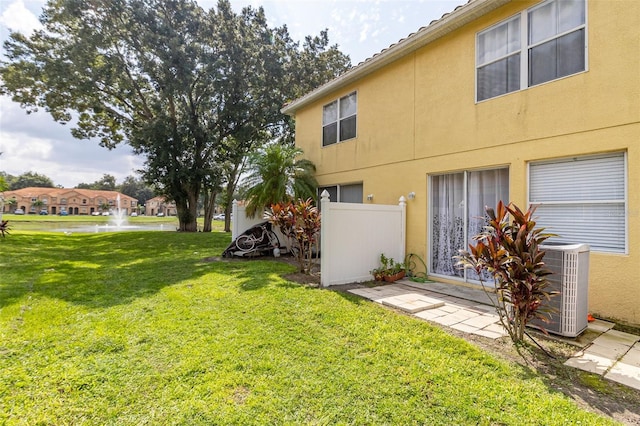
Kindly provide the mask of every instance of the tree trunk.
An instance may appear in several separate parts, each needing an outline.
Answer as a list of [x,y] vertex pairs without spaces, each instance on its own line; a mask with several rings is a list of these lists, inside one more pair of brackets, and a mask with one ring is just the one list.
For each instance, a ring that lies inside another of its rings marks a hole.
[[176,200],[176,206],[179,222],[179,231],[184,232],[198,232],[197,223],[197,200],[198,196],[197,192],[189,191],[186,198],[181,200]]
[[233,201],[232,197],[235,190],[235,184],[230,181],[227,185],[225,190],[227,203],[225,207],[225,223],[224,232],[231,232],[230,225],[232,210],[233,205]]
[[215,204],[215,200],[217,195],[215,192],[210,192],[205,189],[204,200],[204,221],[203,232],[212,232],[212,226],[211,226],[213,218]]

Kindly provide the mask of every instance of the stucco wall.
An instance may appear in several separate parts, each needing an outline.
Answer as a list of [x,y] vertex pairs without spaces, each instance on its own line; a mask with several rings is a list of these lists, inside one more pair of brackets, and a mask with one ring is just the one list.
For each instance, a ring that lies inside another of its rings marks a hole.
[[[427,257],[428,227],[428,175],[446,172],[508,165],[510,176],[510,201],[526,208],[528,181],[528,163],[532,161],[614,151],[627,152],[628,180],[628,254],[591,253],[589,308],[593,314],[640,325],[640,134],[640,38],[637,33],[640,23],[640,2],[633,0],[587,0],[587,24],[588,46],[587,71],[479,103],[475,103],[475,37],[476,33],[538,2],[516,1],[506,5],[378,71],[296,112],[297,143],[317,166],[317,177],[321,185],[363,182],[363,194],[374,194],[373,203],[394,204],[400,196],[415,191],[416,197],[407,203],[407,251]],[[358,92],[357,138],[322,148],[322,105],[354,91]]]

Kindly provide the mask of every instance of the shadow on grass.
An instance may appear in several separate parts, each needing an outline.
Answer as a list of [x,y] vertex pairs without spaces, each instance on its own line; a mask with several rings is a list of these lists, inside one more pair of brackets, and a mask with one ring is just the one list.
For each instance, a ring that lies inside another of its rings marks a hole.
[[272,257],[267,256],[253,257],[235,257],[227,258],[219,256],[216,256],[203,259],[203,262],[218,265],[241,281],[239,288],[244,291],[255,291],[274,284],[275,280],[284,279],[285,283],[275,283],[279,286],[290,287],[296,287],[297,285],[287,280],[286,275],[290,273],[294,269],[286,262],[282,262]]
[[11,305],[28,294],[36,294],[94,308],[126,304],[136,299],[150,296],[169,286],[183,282],[197,280],[207,274],[218,273],[233,277],[240,290],[253,291],[275,284],[279,286],[294,287],[298,285],[280,277],[294,270],[291,266],[268,258],[250,259],[226,259],[218,257],[230,241],[229,234],[219,232],[207,233],[149,232],[63,235],[51,233],[17,233],[4,241],[1,263],[3,278],[0,284],[0,307]]
[[4,241],[1,267],[3,276],[0,286],[0,307],[9,305],[20,299],[27,293],[33,293],[91,307],[104,307],[128,303],[135,299],[153,294],[165,287],[215,271],[219,266],[202,263],[203,255],[220,253],[229,242],[229,235],[222,233],[172,233],[154,232],[120,233],[88,235],[70,235],[47,233],[16,233]]

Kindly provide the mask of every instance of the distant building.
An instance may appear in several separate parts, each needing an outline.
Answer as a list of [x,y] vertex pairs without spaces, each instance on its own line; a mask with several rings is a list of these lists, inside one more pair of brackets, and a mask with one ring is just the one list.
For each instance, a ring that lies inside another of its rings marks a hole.
[[[30,187],[17,190],[4,192],[5,202],[3,212],[10,213],[17,209],[21,209],[27,214],[37,214],[44,210],[49,214],[58,214],[65,211],[70,215],[89,215],[95,212],[109,211],[118,209],[118,195],[120,201],[119,206],[127,215],[136,210],[137,206],[137,199],[115,191],[68,188],[55,188]],[[8,203],[12,199],[16,199],[16,203]]]
[[176,216],[177,212],[175,202],[166,200],[164,196],[158,196],[153,198],[146,201],[145,206],[145,215],[154,216],[158,214],[162,214],[166,216]]

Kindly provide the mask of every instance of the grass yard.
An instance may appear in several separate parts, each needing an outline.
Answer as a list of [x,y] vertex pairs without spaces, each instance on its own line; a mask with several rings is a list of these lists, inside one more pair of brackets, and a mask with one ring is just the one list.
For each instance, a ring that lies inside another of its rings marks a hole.
[[219,255],[230,240],[225,233],[144,232],[65,235],[15,231],[0,242],[0,424],[111,425],[145,424],[162,425],[366,424],[497,425],[612,424],[610,420],[581,410],[565,396],[548,388],[541,377],[519,366],[506,363],[429,324],[349,295],[306,287],[281,278],[295,268],[275,261],[248,261],[204,260]]

